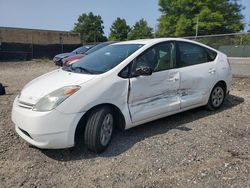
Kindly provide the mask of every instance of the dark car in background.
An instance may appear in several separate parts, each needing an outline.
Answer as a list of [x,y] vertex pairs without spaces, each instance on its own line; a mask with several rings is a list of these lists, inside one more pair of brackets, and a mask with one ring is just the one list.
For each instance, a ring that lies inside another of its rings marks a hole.
[[84,45],[82,46],[77,48],[71,52],[66,53],[62,53],[57,55],[53,58],[53,63],[54,61],[55,65],[60,66],[62,66],[62,59],[70,56],[78,54],[82,54],[84,53],[93,47],[95,45]]
[[84,53],[79,54],[75,54],[62,59],[62,66],[67,66],[76,62],[85,56],[94,52],[108,45],[115,43],[114,41],[107,41],[109,42],[104,42],[96,45]]

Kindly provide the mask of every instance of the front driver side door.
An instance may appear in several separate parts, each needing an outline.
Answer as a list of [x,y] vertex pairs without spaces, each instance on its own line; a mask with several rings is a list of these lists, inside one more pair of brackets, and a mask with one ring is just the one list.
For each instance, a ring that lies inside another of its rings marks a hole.
[[165,42],[156,45],[150,48],[137,57],[132,67],[146,66],[147,66],[153,69],[153,74],[148,76],[142,76],[134,77],[130,78],[130,91],[128,101],[129,108],[131,116],[133,123],[137,123],[149,119],[155,119],[166,114],[170,112],[174,112],[179,111],[180,107],[180,100],[178,92],[180,85],[180,75],[179,71],[175,67],[175,46],[174,42]]

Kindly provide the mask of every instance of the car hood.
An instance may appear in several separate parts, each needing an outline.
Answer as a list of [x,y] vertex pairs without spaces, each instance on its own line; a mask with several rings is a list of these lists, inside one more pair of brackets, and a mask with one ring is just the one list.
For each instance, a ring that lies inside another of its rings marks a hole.
[[59,54],[54,57],[58,58],[62,58],[60,59],[70,56],[75,54],[71,52],[70,52],[69,53],[65,53]]
[[21,101],[30,104],[35,104],[39,101],[38,100],[50,93],[58,89],[66,86],[75,85],[79,85],[87,82],[91,80],[96,77],[96,75],[84,74],[68,72],[61,69],[57,70],[53,71],[43,75],[33,80],[26,85],[21,92],[20,96],[19,97],[19,101]]

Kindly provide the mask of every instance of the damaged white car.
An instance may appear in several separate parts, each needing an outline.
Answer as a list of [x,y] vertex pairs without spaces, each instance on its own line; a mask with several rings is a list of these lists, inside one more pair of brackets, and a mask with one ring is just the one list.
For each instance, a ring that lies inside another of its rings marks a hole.
[[173,38],[163,38],[161,39],[148,39],[115,43],[101,49],[87,56],[71,66],[50,72],[35,79],[26,85],[14,101],[12,115],[12,119],[15,124],[15,130],[21,137],[31,144],[41,148],[63,148],[75,146],[76,135],[80,135],[88,149],[96,152],[100,152],[107,148],[115,128],[120,127],[126,129],[173,114],[204,105],[213,110],[218,109],[222,104],[230,89],[232,76],[230,66],[226,55],[205,45],[189,40]]

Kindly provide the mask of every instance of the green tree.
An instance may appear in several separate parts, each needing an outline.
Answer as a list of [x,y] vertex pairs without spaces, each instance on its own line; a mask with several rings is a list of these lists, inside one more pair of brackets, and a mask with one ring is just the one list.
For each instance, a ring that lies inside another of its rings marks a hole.
[[146,21],[143,19],[142,19],[135,23],[135,24],[132,28],[128,35],[128,39],[132,40],[134,39],[138,39],[153,38],[153,28],[149,27],[147,21]]
[[238,3],[237,0],[177,0],[159,0],[160,11],[162,12],[162,16],[158,20],[159,22],[158,27],[157,36],[163,37],[170,36],[191,36],[195,35],[197,22],[198,20],[198,34],[201,35],[214,34],[231,33],[240,31],[244,29],[244,25],[242,21],[243,17],[241,13],[243,6]]
[[84,13],[78,17],[78,19],[76,23],[75,24],[73,31],[77,32],[81,34],[84,42],[102,42],[107,40],[107,38],[103,35],[104,33],[103,28],[104,30],[103,21],[100,15],[95,15],[91,12],[88,14]]
[[128,35],[128,33],[130,29],[129,24],[128,26],[125,19],[122,19],[118,17],[113,23],[111,26],[110,31],[109,40],[115,40],[122,41],[127,39]]

